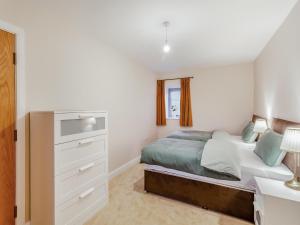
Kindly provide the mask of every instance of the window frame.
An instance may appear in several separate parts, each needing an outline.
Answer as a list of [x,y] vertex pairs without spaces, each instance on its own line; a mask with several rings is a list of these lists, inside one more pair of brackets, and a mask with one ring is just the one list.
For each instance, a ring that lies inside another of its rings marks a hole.
[[180,97],[179,100],[179,117],[173,117],[169,116],[172,115],[171,108],[171,93],[174,92],[179,92],[180,96],[181,94],[181,88],[179,87],[168,87],[167,93],[168,97],[168,105],[167,116],[166,114],[167,119],[174,120],[179,120],[180,118]]

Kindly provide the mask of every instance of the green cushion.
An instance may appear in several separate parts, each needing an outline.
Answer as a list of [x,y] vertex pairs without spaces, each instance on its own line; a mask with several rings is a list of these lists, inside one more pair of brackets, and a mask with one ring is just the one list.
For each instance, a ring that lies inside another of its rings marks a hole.
[[264,162],[266,164],[270,166],[274,166],[278,164],[278,160],[282,155],[283,152],[280,148],[283,136],[271,130],[269,130],[263,135],[257,143],[254,151]]
[[255,141],[258,135],[257,133],[253,131],[254,127],[254,123],[253,122],[249,122],[245,128],[243,129],[242,134],[242,138],[244,142],[251,143]]

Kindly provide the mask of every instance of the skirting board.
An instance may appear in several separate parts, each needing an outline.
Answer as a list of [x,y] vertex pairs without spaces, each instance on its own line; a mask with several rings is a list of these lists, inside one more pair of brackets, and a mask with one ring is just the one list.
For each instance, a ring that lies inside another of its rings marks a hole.
[[116,169],[109,173],[109,180],[115,177],[116,176],[117,176],[124,172],[131,167],[139,163],[140,161],[141,156],[139,156],[133,159]]

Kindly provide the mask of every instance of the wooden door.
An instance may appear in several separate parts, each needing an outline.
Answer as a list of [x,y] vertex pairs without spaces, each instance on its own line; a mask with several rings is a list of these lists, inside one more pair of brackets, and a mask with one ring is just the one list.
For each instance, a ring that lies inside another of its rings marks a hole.
[[15,61],[14,57],[15,49],[15,35],[4,31],[0,30],[0,225],[14,225],[15,223],[14,213],[16,185],[16,159],[14,134],[16,113],[15,108]]

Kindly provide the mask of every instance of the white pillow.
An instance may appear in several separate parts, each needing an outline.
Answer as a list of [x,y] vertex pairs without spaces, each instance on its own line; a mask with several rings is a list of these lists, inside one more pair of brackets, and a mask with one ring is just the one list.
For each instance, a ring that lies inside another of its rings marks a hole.
[[225,140],[231,139],[230,138],[231,135],[227,132],[225,131],[214,131],[212,137],[212,139]]

